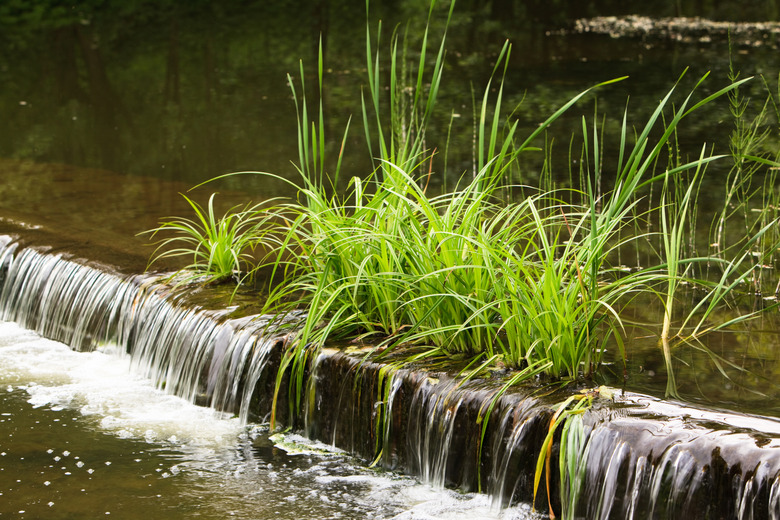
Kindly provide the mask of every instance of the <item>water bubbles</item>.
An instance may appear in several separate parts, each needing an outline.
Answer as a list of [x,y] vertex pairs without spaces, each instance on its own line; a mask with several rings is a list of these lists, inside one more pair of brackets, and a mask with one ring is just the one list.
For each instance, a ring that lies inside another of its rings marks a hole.
[[[208,410],[198,409],[155,391],[150,394],[133,390],[132,384],[114,384],[124,376],[112,368],[97,369],[90,360],[97,355],[63,352],[65,370],[71,377],[59,387],[33,389],[42,402],[41,417],[57,402],[63,402],[79,416],[59,412],[60,422],[40,421],[45,425],[68,423],[72,428],[56,431],[59,436],[47,437],[57,448],[45,448],[41,445],[35,450],[42,463],[32,476],[21,478],[27,483],[34,482],[41,494],[36,506],[19,503],[5,509],[40,508],[26,514],[40,517],[55,516],[53,508],[47,515],[43,509],[48,500],[56,498],[57,509],[89,507],[89,514],[74,517],[92,517],[96,514],[113,515],[112,511],[99,512],[101,493],[111,493],[112,500],[126,490],[118,483],[132,482],[127,491],[143,495],[144,501],[138,501],[139,507],[153,508],[166,507],[178,500],[177,491],[197,478],[196,492],[186,496],[194,504],[209,503],[221,508],[221,516],[273,518],[274,507],[280,507],[277,516],[287,516],[293,507],[309,518],[390,518],[401,508],[415,508],[413,518],[432,518],[439,495],[428,499],[430,510],[418,506],[414,495],[407,501],[403,488],[413,485],[404,480],[390,481],[350,466],[350,462],[334,459],[303,439],[299,443],[309,455],[302,457],[281,457],[277,449],[272,460],[261,457],[263,451],[253,452],[253,440],[244,437],[238,421],[215,418]],[[82,429],[76,419],[86,422],[91,429],[104,427],[112,446],[129,446],[126,451],[111,451],[91,445],[92,441],[72,440]],[[145,432],[149,432],[153,444],[120,441],[124,433],[137,441],[143,441]],[[269,446],[266,428],[257,446]],[[466,502],[454,498],[451,511],[462,507]],[[111,383],[90,377],[110,373]],[[333,470],[337,471],[337,478],[318,480]],[[59,486],[66,486],[72,492],[59,496]],[[242,447],[241,456],[233,456],[237,442]],[[105,458],[106,453],[118,459],[117,466]],[[109,361],[126,370],[120,358]],[[102,465],[112,470],[94,473]],[[478,512],[468,518],[488,518]],[[41,484],[41,478],[56,478]],[[71,355],[80,362],[68,361]],[[243,497],[241,501],[232,500],[236,496]],[[63,474],[74,478],[62,479]],[[112,418],[101,422],[106,415]],[[383,511],[374,513],[376,507]]]

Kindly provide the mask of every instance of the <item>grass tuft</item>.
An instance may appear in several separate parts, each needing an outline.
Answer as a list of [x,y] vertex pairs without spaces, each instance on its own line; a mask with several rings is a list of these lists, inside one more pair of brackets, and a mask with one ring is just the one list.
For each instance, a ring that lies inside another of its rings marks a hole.
[[196,218],[172,217],[166,220],[158,227],[145,232],[152,240],[159,234],[171,235],[157,241],[157,247],[150,260],[150,265],[165,259],[182,257],[189,260],[188,264],[173,275],[179,284],[196,282],[203,283],[217,283],[232,279],[239,284],[251,277],[255,270],[254,251],[271,230],[269,215],[264,209],[265,204],[249,205],[242,208],[234,207],[221,216],[217,215],[214,209],[215,194],[211,194],[206,209],[182,193],[182,195],[194,212]]

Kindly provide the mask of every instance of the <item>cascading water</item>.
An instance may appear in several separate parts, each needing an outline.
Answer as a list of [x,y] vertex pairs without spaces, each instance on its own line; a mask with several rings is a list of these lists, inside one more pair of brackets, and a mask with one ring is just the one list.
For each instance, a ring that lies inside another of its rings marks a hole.
[[[374,459],[388,469],[401,468],[436,486],[448,485],[468,491],[480,489],[497,497],[496,503],[506,504],[530,500],[534,465],[544,434],[545,421],[551,414],[548,408],[532,397],[498,395],[499,387],[478,381],[464,382],[442,373],[430,374],[423,371],[399,369],[330,351],[318,360],[317,373],[329,375],[317,378],[317,390],[311,392],[313,403],[308,411],[310,436],[325,439],[366,458]],[[491,402],[494,410],[488,415]]]
[[[589,452],[584,488],[580,491],[589,500],[581,500],[578,514],[585,518],[731,518],[744,520],[762,518],[778,519],[780,514],[777,492],[780,487],[780,424],[774,420],[724,412],[704,411],[681,405],[674,406],[648,397],[625,396],[620,409],[601,409],[589,415],[591,423],[587,441]],[[655,421],[642,420],[652,416]]]
[[444,384],[448,387],[436,393],[428,391],[427,387],[440,383],[434,379],[428,379],[418,387],[411,404],[410,426],[407,438],[408,448],[412,455],[410,465],[425,481],[437,486],[443,486],[445,482],[447,465],[455,424],[454,419],[465,397],[455,392],[457,383],[449,381]]
[[[467,490],[480,489],[491,494],[498,505],[532,501],[536,463],[560,396],[533,397],[516,391],[501,394],[497,385],[478,381],[463,381],[444,374],[398,369],[330,351],[318,360],[316,390],[311,392],[317,410],[308,409],[310,433],[369,458],[375,457],[387,468],[403,468],[436,485],[445,484]],[[633,394],[616,394],[604,389],[585,418],[581,437],[575,437],[578,469],[565,505],[561,503],[559,491],[558,444],[553,451],[550,480],[552,507],[557,512],[566,511],[566,518],[606,519],[673,518],[734,518],[742,520],[780,517],[780,421],[725,412],[710,412]],[[546,478],[542,478],[536,505],[546,508]],[[364,436],[356,436],[356,430],[364,430]],[[354,387],[354,381],[366,382]]]
[[0,296],[0,316],[3,320],[16,322],[47,337],[60,341],[80,350],[89,350],[107,333],[106,329],[118,315],[114,302],[121,299],[128,285],[121,281],[116,276],[63,259],[60,255],[42,254],[27,248],[14,258],[15,244],[11,243],[3,251],[4,284]]
[[7,240],[0,254],[4,282],[0,294],[0,319],[14,321],[51,339],[63,342],[79,350],[91,350],[102,343],[114,342],[130,354],[135,370],[172,394],[231,413],[237,413],[245,422],[248,418],[255,386],[263,375],[270,351],[281,342],[274,334],[265,335],[270,319],[261,317],[229,319],[230,310],[212,311],[176,303],[162,294],[162,287],[140,277],[126,278],[74,262],[59,255],[44,254],[28,247],[16,255],[16,244]]
[[[187,302],[147,277],[127,277],[69,260],[66,256],[17,247],[11,239],[0,239],[0,317],[82,350],[90,350],[103,343],[114,343],[131,356],[131,365],[165,391],[220,410],[238,414],[242,422],[269,413],[274,379],[287,338],[274,331],[275,317],[233,317],[230,309],[209,310]],[[519,389],[503,393],[496,381],[464,380],[442,373],[429,373],[373,362],[370,357],[350,355],[336,349],[326,349],[310,367],[304,418],[286,417],[287,425],[305,424],[309,437],[326,441],[390,469],[403,469],[432,484],[489,492],[500,505],[531,501],[536,463],[556,405],[566,398],[560,394],[533,396]],[[708,411],[629,394],[603,395],[583,417],[584,428],[576,451],[582,472],[567,477],[566,508],[560,503],[557,464],[552,464],[550,484],[553,509],[572,518],[696,518],[780,519],[780,424],[779,420]],[[547,495],[544,478],[538,494]],[[555,446],[552,461],[556,460],[561,447]]]
[[[492,490],[494,501],[498,504],[507,504],[522,496],[527,496],[534,484],[531,478],[532,468],[538,454],[538,448],[541,444],[540,432],[544,431],[540,423],[545,419],[539,415],[539,402],[530,398],[517,403],[502,401],[496,411],[497,430],[500,434],[496,434],[488,447],[491,451],[493,463],[487,476],[487,487]],[[526,471],[517,472],[517,468],[526,465]]]

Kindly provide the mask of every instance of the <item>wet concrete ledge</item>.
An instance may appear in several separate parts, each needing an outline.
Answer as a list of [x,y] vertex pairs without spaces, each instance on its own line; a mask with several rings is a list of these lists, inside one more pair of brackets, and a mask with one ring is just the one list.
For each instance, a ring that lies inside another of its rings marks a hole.
[[[282,385],[278,418],[284,424],[306,432],[311,438],[332,443],[370,462],[418,476],[430,483],[488,492],[502,503],[531,500],[536,462],[555,407],[569,395],[518,387],[498,397],[499,380],[462,381],[447,373],[393,368],[337,349],[326,349],[311,368],[306,403],[300,413],[290,414],[287,384]],[[572,513],[574,518],[780,518],[780,420],[707,409],[614,390],[605,390],[583,416],[586,435],[579,498]],[[68,280],[85,286],[54,291],[52,275],[41,278],[31,301],[50,297],[59,311],[31,306],[20,323],[45,335],[87,350],[106,338],[119,342],[131,353],[156,352],[148,363],[179,364],[187,356],[189,388],[168,379],[156,383],[196,401],[239,414],[244,401],[249,416],[262,420],[270,414],[275,374],[290,336],[263,337],[266,323],[231,307],[220,310],[172,295],[159,287],[145,286],[142,277],[129,275],[126,267],[110,266],[111,254],[100,256],[97,263],[84,257],[100,248],[85,250],[46,242],[45,234],[18,229],[1,243],[17,240],[15,250],[2,262],[4,317],[16,300],[9,295],[9,262],[32,247],[38,260],[58,254],[58,262],[80,266]],[[554,511],[561,512],[558,467],[553,463],[550,483]],[[158,334],[148,316],[161,316],[171,311],[171,330]],[[88,321],[78,312],[82,301],[93,301]],[[536,502],[539,509],[547,509],[544,480]],[[155,301],[145,319],[138,309]],[[559,445],[557,436],[552,460],[556,462]],[[98,284],[90,276],[105,275]],[[73,330],[83,331],[74,342]],[[112,283],[123,289],[106,290]],[[243,354],[245,362],[233,362]]]
[[[310,435],[370,458],[381,444],[383,465],[466,490],[475,490],[480,472],[482,489],[503,502],[532,501],[534,468],[555,407],[569,394],[563,392],[545,393],[538,390],[518,387],[500,397],[490,415],[482,442],[481,422],[500,387],[493,381],[470,381],[464,384],[449,374],[398,369],[390,394],[382,390],[380,373],[387,367],[337,352],[326,352],[317,366],[316,410],[309,426]],[[602,389],[593,406],[584,416],[588,454],[583,476],[582,495],[575,509],[577,518],[774,518],[780,513],[780,422],[773,419],[705,409],[612,389]],[[390,427],[385,439],[377,439],[375,424],[383,396],[390,395]],[[560,513],[557,464],[558,440],[556,436],[551,479],[554,510]],[[537,498],[537,508],[546,509],[544,482]],[[353,386],[356,375],[360,385]]]

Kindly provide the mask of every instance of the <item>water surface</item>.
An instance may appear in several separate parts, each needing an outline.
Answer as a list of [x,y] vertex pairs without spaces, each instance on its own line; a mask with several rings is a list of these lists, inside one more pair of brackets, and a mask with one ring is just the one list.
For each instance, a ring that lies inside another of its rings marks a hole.
[[76,353],[62,344],[41,338],[10,323],[0,323],[0,459],[0,517],[53,519],[106,517],[127,519],[178,518],[303,519],[536,519],[526,505],[498,511],[486,496],[431,488],[405,476],[370,469],[340,451],[290,435],[285,440],[302,450],[293,455],[278,447],[262,425],[241,425],[237,419],[191,404],[153,388],[150,382],[131,374],[129,359],[108,346],[91,353]]

